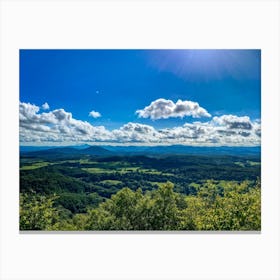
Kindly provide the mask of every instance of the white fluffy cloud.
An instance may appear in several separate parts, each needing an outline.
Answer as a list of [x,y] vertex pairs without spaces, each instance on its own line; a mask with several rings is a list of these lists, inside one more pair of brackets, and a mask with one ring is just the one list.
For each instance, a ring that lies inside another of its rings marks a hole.
[[151,126],[142,124],[129,122],[120,128],[112,131],[112,138],[114,141],[122,143],[123,142],[132,142],[151,143],[156,143],[160,140],[160,136],[161,136],[159,132]]
[[253,126],[248,116],[244,116],[240,117],[232,115],[224,115],[222,116],[213,118],[213,122],[219,125],[226,126],[230,129],[243,129],[250,130],[254,127]]
[[216,145],[241,146],[260,145],[261,129],[260,121],[253,121],[247,116],[242,116],[226,115],[215,117],[211,120],[207,122],[200,122],[186,123],[182,126],[160,129],[156,129],[152,126],[144,124],[130,122],[117,129],[110,131],[103,126],[94,126],[87,122],[75,119],[70,112],[67,112],[63,109],[58,109],[47,112],[40,113],[40,107],[29,103],[20,103],[19,113],[20,123],[20,141],[25,143],[29,142],[33,143],[44,142],[91,142],[128,144],[139,143],[145,145],[170,144],[201,145]]
[[[202,122],[187,123],[183,126],[160,130],[161,136],[161,141],[166,142],[171,144],[178,143],[189,145],[230,145],[243,146],[260,145],[260,124],[256,122],[251,122],[249,118],[245,118],[246,125],[239,125],[240,120],[236,123],[230,125],[226,122],[217,122],[217,120],[202,123]],[[238,116],[230,116],[229,119],[238,119]],[[227,114],[220,119],[227,119]]]
[[212,117],[204,108],[200,107],[197,102],[179,100],[175,103],[171,100],[161,98],[154,101],[148,106],[141,110],[137,110],[136,113],[139,117],[146,118],[150,118],[154,120],[159,119],[166,119],[172,117],[178,117],[182,118],[186,116],[191,116],[195,118],[206,117]]
[[65,141],[107,141],[111,139],[110,134],[103,126],[92,126],[89,122],[74,119],[71,113],[67,112],[63,109],[58,109],[45,113],[39,113],[39,107],[33,104],[20,102],[19,118],[20,120],[20,138],[22,142],[32,142]]
[[101,117],[101,114],[100,113],[95,111],[91,111],[89,114],[89,116],[94,117],[92,118],[97,118]]
[[45,110],[49,110],[50,108],[48,103],[46,102],[42,105],[42,109]]

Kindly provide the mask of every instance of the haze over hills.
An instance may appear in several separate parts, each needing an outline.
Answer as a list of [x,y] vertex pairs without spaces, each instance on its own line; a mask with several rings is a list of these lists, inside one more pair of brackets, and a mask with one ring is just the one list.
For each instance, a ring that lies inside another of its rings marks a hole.
[[62,146],[20,146],[20,152],[26,152],[39,151],[53,149],[62,148],[66,148],[68,147],[78,149],[84,149],[92,146],[87,144],[86,144],[82,144],[80,145]]
[[70,155],[94,155],[99,156],[122,155],[189,155],[187,154],[194,155],[260,155],[261,149],[259,146],[255,147],[230,147],[226,146],[216,147],[208,147],[186,146],[181,145],[163,146],[92,146],[85,144],[86,145],[75,146],[59,147],[37,146],[21,146],[19,151],[23,154],[36,155],[53,155],[57,154]]
[[99,146],[87,146],[83,148],[79,147],[53,147],[51,148],[49,147],[45,149],[42,146],[40,150],[35,150],[34,147],[29,147],[29,150],[21,150],[21,154],[27,154],[33,156],[49,156],[70,155],[83,155],[104,156],[109,156],[114,154],[114,152],[110,151]]

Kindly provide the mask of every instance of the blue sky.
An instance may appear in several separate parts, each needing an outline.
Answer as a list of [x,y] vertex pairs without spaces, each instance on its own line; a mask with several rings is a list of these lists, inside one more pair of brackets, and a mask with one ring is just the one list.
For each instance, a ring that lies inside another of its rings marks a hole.
[[[107,131],[117,130],[128,123],[135,123],[150,126],[157,130],[179,127],[196,122],[206,123],[216,118],[225,116],[248,117],[251,124],[260,119],[261,75],[261,50],[20,50],[20,103],[40,108],[32,115],[25,115],[20,127],[22,131],[28,129],[34,129],[35,125],[45,125],[44,130],[63,124],[57,122],[38,121],[38,117],[45,117],[41,114],[49,114],[55,110],[61,109],[72,114],[71,118],[82,122],[86,122],[95,127],[104,126]],[[160,106],[166,106],[165,101],[173,101],[175,107],[178,100],[192,102],[182,104],[187,106],[186,110],[195,103],[208,113],[197,115],[190,112],[153,117],[148,114],[159,104],[154,102],[154,107],[149,107],[151,103],[158,100],[164,101]],[[22,142],[36,142],[39,138],[33,139],[26,137],[21,137]],[[88,114],[93,111],[100,114],[93,117]],[[48,109],[41,108],[44,103],[48,104]],[[135,113],[146,108],[147,112]],[[224,126],[230,127],[225,121]],[[26,106],[23,110],[30,110]],[[27,126],[27,122],[33,125]]]

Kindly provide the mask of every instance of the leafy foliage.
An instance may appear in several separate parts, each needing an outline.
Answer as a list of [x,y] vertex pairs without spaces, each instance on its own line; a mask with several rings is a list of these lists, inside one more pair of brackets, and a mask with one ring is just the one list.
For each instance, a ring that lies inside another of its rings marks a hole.
[[208,180],[204,185],[199,188],[197,196],[188,196],[174,192],[174,185],[170,182],[161,185],[155,190],[144,193],[140,188],[135,191],[128,188],[123,188],[106,201],[101,203],[95,208],[88,209],[86,213],[82,214],[76,214],[71,217],[53,207],[55,197],[48,198],[44,196],[32,195],[21,195],[20,222],[21,229],[68,230],[178,230],[261,230],[261,188],[258,180],[253,188],[247,181],[241,183],[231,182],[223,182],[223,188],[212,180]]
[[42,158],[42,153],[21,155],[20,184],[20,230],[27,230],[259,230],[261,226],[261,190],[260,183],[257,179],[260,175],[260,159],[258,155],[243,155],[238,156],[222,155],[183,155],[149,156],[140,155],[122,156],[95,156],[66,153],[62,157],[54,153],[50,156],[47,152]]
[[[213,179],[215,184],[219,185],[218,191],[221,196],[223,190],[222,181],[235,181],[240,183],[245,180],[248,180],[248,184],[252,186],[254,181],[260,176],[260,160],[258,156],[232,156],[210,155],[206,156],[200,155],[179,156],[173,155],[162,157],[134,156],[94,157],[77,155],[73,158],[64,156],[63,161],[61,158],[51,157],[46,159],[38,157],[33,158],[21,154],[20,187],[21,193],[30,193],[34,192],[38,194],[48,196],[54,193],[58,194],[60,198],[56,200],[55,207],[61,206],[69,210],[74,214],[81,213],[86,213],[87,208],[95,207],[101,202],[115,194],[123,188],[128,188],[134,191],[140,188],[145,192],[154,190],[160,185],[169,181],[173,183],[175,192],[187,195],[197,195],[200,187],[204,184],[206,179]],[[94,193],[95,198],[91,197]]]
[[258,182],[254,188],[248,188],[248,183],[244,182],[240,184],[233,183],[231,182],[226,185],[223,196],[218,195],[212,182],[211,181],[206,183],[206,188],[203,188],[199,193],[197,197],[187,197],[186,199],[188,206],[187,208],[183,210],[183,219],[186,218],[182,225],[181,229],[206,230],[261,230],[261,190]]
[[53,206],[54,200],[58,197],[54,196],[50,197],[35,195],[24,194],[20,194],[20,230],[48,230],[52,228],[50,227],[57,222],[59,218],[58,211]]
[[165,185],[160,186],[158,190],[144,195],[143,194],[141,188],[134,192],[127,188],[125,188],[120,191],[109,200],[108,200],[95,209],[89,211],[88,223],[85,229],[92,230],[171,230],[176,228],[179,224],[178,209],[176,203],[177,194],[173,192],[173,186],[170,182]]

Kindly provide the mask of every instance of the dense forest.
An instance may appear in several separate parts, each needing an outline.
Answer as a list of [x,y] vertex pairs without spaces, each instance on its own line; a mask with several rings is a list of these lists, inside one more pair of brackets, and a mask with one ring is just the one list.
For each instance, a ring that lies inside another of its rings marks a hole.
[[20,230],[196,230],[261,230],[261,195],[260,172],[260,157],[256,155],[167,155],[163,156],[157,155],[91,155],[59,152],[51,153],[44,151],[37,153],[22,153],[20,160]]

